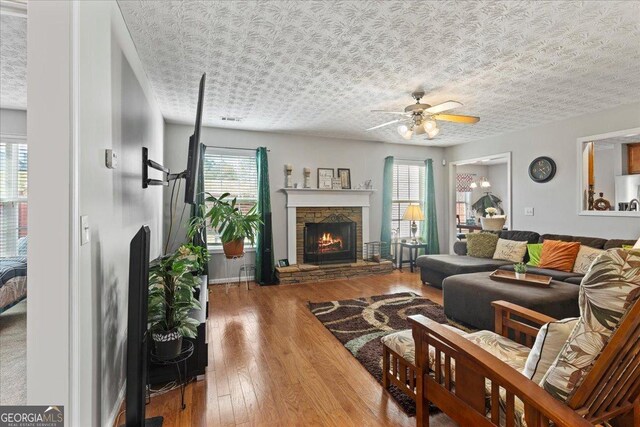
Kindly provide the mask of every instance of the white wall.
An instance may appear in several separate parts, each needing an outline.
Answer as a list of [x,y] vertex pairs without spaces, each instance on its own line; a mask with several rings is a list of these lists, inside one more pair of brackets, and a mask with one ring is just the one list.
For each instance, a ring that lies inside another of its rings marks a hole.
[[27,330],[27,403],[31,405],[65,405],[66,411],[70,400],[69,374],[71,309],[69,300],[71,279],[70,262],[71,241],[70,237],[71,199],[71,83],[70,76],[71,50],[71,2],[31,2],[28,9],[29,29],[27,36],[27,87],[29,103],[27,135],[29,142],[29,237],[28,254],[29,276]]
[[[577,138],[636,127],[640,126],[640,103],[632,104],[581,116],[447,148],[446,157],[448,161],[463,160],[512,151],[512,161],[513,229],[532,230],[542,233],[560,233],[610,238],[637,238],[640,234],[640,221],[636,218],[591,217],[577,215],[578,198],[577,177]],[[527,171],[530,163],[535,157],[544,155],[549,156],[555,160],[558,170],[554,179],[548,183],[538,184],[530,179]],[[524,216],[524,207],[535,207],[535,216]]]
[[[276,260],[287,257],[286,238],[286,195],[280,190],[284,185],[284,165],[288,163],[293,165],[293,182],[303,182],[302,169],[308,166],[312,171],[311,176],[312,188],[317,186],[317,167],[351,168],[352,188],[368,179],[372,179],[373,185],[378,190],[371,197],[370,235],[372,239],[379,239],[381,223],[382,181],[384,160],[386,156],[392,155],[398,158],[421,160],[432,158],[434,162],[434,177],[436,189],[436,203],[440,213],[443,207],[446,184],[445,168],[441,164],[443,149],[423,146],[410,146],[363,141],[272,133],[232,130],[206,127],[202,129],[201,141],[208,145],[256,148],[263,145],[269,148],[269,164],[271,199],[273,218],[274,252]],[[194,131],[192,126],[166,124],[165,129],[165,165],[173,171],[185,169],[188,140],[188,136]],[[222,255],[214,255],[210,265],[210,273],[213,279],[224,277],[224,267]],[[445,217],[441,213],[438,218],[441,249],[447,248],[444,229]],[[168,212],[169,188],[165,192],[165,232],[168,228]],[[179,203],[177,211],[179,216],[182,207]],[[180,238],[185,234],[180,231]],[[238,276],[235,270],[232,275]]]
[[501,205],[508,219],[510,216],[510,206],[508,192],[508,165],[505,163],[501,164],[496,164],[487,166],[487,178],[491,184],[491,193],[501,199],[502,203]]
[[5,135],[15,135],[26,136],[27,132],[27,114],[25,110],[5,109],[0,109],[0,134]]
[[[83,405],[83,425],[111,425],[119,405],[125,380],[129,253],[129,242],[140,227],[146,223],[151,228],[151,258],[159,256],[162,230],[162,191],[158,188],[142,189],[142,147],[146,146],[162,161],[164,121],[116,2],[79,2],[79,117],[79,214],[89,216],[91,242],[80,247],[80,282],[82,286],[80,300],[82,324],[81,335],[88,340],[82,343],[83,390],[91,390]],[[105,167],[105,151],[109,148],[115,150],[119,159],[118,169],[112,170]]]

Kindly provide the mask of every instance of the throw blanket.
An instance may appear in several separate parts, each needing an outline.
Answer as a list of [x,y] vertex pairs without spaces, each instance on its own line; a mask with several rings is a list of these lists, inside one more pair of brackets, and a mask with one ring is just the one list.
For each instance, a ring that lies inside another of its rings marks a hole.
[[0,258],[0,313],[11,307],[26,297],[27,265],[26,257],[20,256],[16,257]]

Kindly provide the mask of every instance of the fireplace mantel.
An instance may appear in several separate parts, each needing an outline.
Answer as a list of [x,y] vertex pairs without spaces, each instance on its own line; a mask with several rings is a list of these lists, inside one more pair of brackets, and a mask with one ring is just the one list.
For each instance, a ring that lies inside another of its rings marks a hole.
[[362,210],[362,242],[358,242],[363,245],[365,242],[369,242],[369,217],[370,195],[377,190],[371,189],[352,189],[348,190],[289,188],[284,188],[280,190],[287,194],[287,253],[290,264],[297,264],[296,215],[296,209],[300,207],[360,207]]

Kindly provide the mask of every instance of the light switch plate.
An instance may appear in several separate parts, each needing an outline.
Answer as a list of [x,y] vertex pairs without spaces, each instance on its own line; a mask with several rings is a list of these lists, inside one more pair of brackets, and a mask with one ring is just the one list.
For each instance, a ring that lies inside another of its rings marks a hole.
[[81,245],[84,245],[90,242],[90,232],[88,216],[81,216],[81,224],[80,222],[81,230]]
[[116,153],[111,149],[106,149],[105,152],[105,163],[107,168],[112,169],[116,169],[118,164],[118,158]]
[[527,216],[534,216],[534,208],[532,207],[525,207],[524,210],[524,215]]

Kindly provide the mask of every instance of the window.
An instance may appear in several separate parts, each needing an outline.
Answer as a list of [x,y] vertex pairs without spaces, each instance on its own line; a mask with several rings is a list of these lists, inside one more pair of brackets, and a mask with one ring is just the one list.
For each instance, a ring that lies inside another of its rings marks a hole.
[[[410,237],[410,222],[402,219],[406,208],[411,204],[418,204],[422,206],[424,197],[425,165],[413,164],[394,163],[392,203],[392,230],[396,230],[396,236],[403,238]],[[422,222],[418,220],[418,231],[417,236],[421,234]]]
[[0,144],[0,257],[26,255],[27,217],[27,145],[23,143],[18,143],[2,140]]
[[471,184],[475,181],[476,175],[467,173],[456,173],[456,215],[460,223],[466,223],[467,219],[473,216],[471,205],[472,188]]
[[471,208],[471,201],[470,203],[471,196],[471,192],[456,192],[456,215],[460,223],[465,223],[470,216],[468,214]]
[[[230,193],[230,198],[237,197],[237,202],[241,210],[246,212],[257,203],[257,168],[255,155],[229,154],[229,152],[208,148],[205,153],[204,164],[204,182],[205,191],[217,197],[225,193]],[[210,247],[220,247],[221,243],[218,234],[215,230],[209,229],[207,233],[207,242]]]

